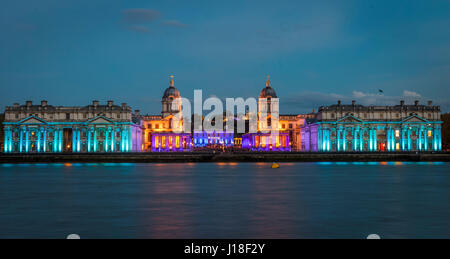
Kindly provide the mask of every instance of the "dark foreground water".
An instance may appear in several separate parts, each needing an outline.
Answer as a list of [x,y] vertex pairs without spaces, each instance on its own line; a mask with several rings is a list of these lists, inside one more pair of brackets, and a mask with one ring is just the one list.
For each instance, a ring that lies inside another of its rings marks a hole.
[[134,164],[0,164],[0,238],[64,238],[74,232],[84,238],[364,238],[369,234],[375,233],[384,238],[450,238],[450,163],[382,163],[283,163],[279,169],[271,169],[268,163]]

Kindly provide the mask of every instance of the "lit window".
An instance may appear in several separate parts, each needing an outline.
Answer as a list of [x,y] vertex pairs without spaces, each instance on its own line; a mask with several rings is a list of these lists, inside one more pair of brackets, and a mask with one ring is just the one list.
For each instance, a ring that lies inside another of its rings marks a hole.
[[398,143],[396,143],[396,150],[399,150],[400,148],[400,144]]
[[398,137],[400,136],[400,131],[398,130],[395,131],[395,136]]
[[432,137],[432,131],[430,129],[428,132],[428,137]]

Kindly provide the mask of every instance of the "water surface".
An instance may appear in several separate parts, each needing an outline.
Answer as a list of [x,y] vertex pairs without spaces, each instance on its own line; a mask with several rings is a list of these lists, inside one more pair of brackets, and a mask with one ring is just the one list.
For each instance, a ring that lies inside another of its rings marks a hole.
[[215,163],[158,164],[0,164],[0,238],[63,238],[72,233],[78,234],[83,238],[363,238],[372,233],[378,234],[383,238],[450,238],[450,163],[359,162],[355,163],[282,163],[280,169],[271,169],[269,163]]

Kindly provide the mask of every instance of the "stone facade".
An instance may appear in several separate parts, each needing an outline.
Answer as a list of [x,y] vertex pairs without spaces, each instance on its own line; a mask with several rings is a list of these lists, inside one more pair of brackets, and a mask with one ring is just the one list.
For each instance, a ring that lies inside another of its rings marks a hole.
[[431,101],[426,105],[420,105],[417,100],[411,105],[406,105],[402,100],[399,105],[391,106],[367,106],[357,105],[354,100],[351,105],[342,105],[339,100],[336,105],[320,107],[315,119],[307,121],[301,130],[302,150],[307,151],[320,151],[324,152],[333,151],[352,151],[356,152],[365,151],[438,151],[442,150],[441,138],[440,106],[433,106]]
[[106,105],[101,105],[96,100],[90,105],[79,107],[51,106],[45,101],[41,101],[40,105],[33,105],[30,100],[23,105],[16,104],[6,107],[4,127],[5,141],[4,152],[118,152],[141,151],[142,147],[142,129],[140,125],[133,122],[131,108],[124,103],[120,106],[114,105],[112,101],[108,101]]

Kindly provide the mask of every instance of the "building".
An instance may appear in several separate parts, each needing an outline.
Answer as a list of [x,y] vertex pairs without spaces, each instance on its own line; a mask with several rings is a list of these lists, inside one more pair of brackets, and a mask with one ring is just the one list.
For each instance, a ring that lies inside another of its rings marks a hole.
[[303,151],[338,152],[351,151],[355,152],[368,151],[376,152],[395,151],[438,151],[442,150],[441,136],[440,106],[434,106],[430,100],[427,105],[419,105],[419,101],[415,101],[413,105],[406,105],[402,100],[399,105],[391,106],[367,106],[357,105],[354,100],[351,105],[344,105],[339,101],[334,105],[320,107],[315,119],[307,119],[305,124],[301,129],[302,147]]
[[142,150],[142,128],[140,124],[133,121],[131,108],[124,103],[120,105],[114,105],[113,101],[108,101],[106,105],[101,105],[96,100],[90,105],[79,107],[51,106],[44,100],[38,105],[34,105],[30,100],[23,105],[16,104],[5,108],[4,130],[5,138],[4,152],[11,152],[35,153],[44,152],[136,152]]
[[[279,100],[275,91],[271,86],[271,83],[268,75],[267,77],[266,84],[260,93],[258,101],[257,128],[257,133],[249,133],[242,136],[242,148],[251,150],[252,151],[291,151],[290,133],[287,129],[283,130],[280,130],[281,125],[288,126],[290,120],[294,119],[289,116],[284,116],[281,124],[280,125],[279,104]],[[294,135],[294,131],[290,132]]]
[[181,95],[178,89],[174,88],[174,81],[173,76],[170,76],[170,80],[169,87],[164,91],[161,102],[162,106],[161,115],[151,115],[139,116],[144,126],[144,151],[161,152],[189,151],[192,146],[192,138],[190,133],[183,133],[183,119],[177,120],[176,121],[175,116],[180,116],[177,118],[182,118],[181,103]]

